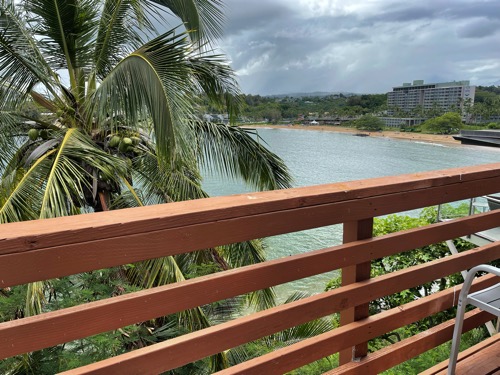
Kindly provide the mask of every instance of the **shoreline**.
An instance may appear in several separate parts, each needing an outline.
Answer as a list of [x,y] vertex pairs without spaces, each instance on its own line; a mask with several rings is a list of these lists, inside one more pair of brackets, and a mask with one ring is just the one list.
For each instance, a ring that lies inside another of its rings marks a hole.
[[362,131],[352,128],[339,126],[315,125],[286,125],[256,124],[242,125],[241,128],[268,128],[281,129],[304,130],[311,130],[342,133],[361,134],[365,134],[368,136],[403,140],[434,143],[457,146],[461,145],[461,142],[456,140],[450,135],[427,134],[419,133],[392,131],[385,130],[376,132]]

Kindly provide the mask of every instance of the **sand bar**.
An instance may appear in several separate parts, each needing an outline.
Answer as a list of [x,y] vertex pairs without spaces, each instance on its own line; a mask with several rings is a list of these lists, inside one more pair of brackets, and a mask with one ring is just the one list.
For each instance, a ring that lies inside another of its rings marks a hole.
[[253,124],[243,126],[241,127],[252,128],[276,128],[291,129],[308,130],[325,131],[346,133],[359,134],[365,134],[374,137],[381,137],[406,140],[420,142],[426,142],[460,146],[461,142],[456,140],[450,135],[426,134],[409,132],[389,131],[370,132],[362,131],[353,128],[338,126],[312,125],[285,125]]

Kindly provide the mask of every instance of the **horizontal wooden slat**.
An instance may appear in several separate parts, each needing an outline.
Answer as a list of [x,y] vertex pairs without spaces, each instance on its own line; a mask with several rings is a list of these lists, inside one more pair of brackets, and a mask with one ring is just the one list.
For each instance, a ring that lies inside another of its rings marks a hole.
[[[177,254],[218,245],[376,216],[496,192],[500,183],[500,163],[487,165],[303,188],[208,199],[149,207],[30,222],[0,225],[0,287],[61,276],[163,256]],[[291,257],[290,262],[280,260],[266,264],[121,297],[0,325],[0,350],[9,355],[26,351],[27,346],[41,347],[124,325],[174,311],[233,295],[316,273],[369,259],[401,247],[396,240],[417,243],[425,238],[425,244],[436,238],[466,230],[468,224],[473,223],[466,234],[476,231],[478,226],[487,225],[485,229],[498,225],[498,212],[492,212],[470,221],[460,221],[456,225],[438,224],[425,231],[410,231],[406,237],[389,236],[380,242],[375,240],[356,243],[349,247],[323,249],[305,257]],[[492,245],[420,268],[414,268],[353,285],[184,336],[144,349],[144,358],[138,358],[140,350],[103,362],[113,370],[120,369],[130,372],[137,364],[140,374],[165,369],[164,360],[172,358],[167,367],[181,365],[205,355],[209,355],[251,340],[351,306],[356,305],[428,280],[499,257],[499,249]],[[219,287],[228,282],[236,282],[219,293],[207,293],[209,286]],[[433,311],[450,298],[446,295],[429,308]],[[308,349],[296,347],[298,353],[313,356]],[[90,328],[80,328],[75,322],[87,321]],[[147,303],[149,312],[140,311],[139,303]],[[288,271],[290,276],[274,276],[270,273]],[[162,301],[170,298],[179,298],[174,303]],[[318,260],[334,264],[314,265]],[[381,249],[390,246],[391,241],[396,241],[393,249]],[[15,342],[15,333],[25,338]],[[367,338],[351,337],[357,343]],[[126,362],[114,366],[120,359]],[[259,275],[265,279],[255,281]],[[420,232],[422,239],[415,238]]]
[[[383,348],[362,358],[357,362],[352,362],[322,374],[325,375],[355,375],[378,374],[397,365],[417,356],[448,341],[452,338],[455,320],[449,320],[416,335],[389,346]],[[466,313],[463,325],[463,332],[466,332],[483,324],[491,319],[491,315],[478,309]]]
[[334,353],[346,347],[352,346],[360,340],[367,341],[405,325],[412,323],[450,307],[454,297],[452,291],[447,290],[378,314],[357,322],[352,323],[334,330],[300,342],[216,373],[220,375],[243,375],[282,374],[293,369],[298,368]]
[[[456,370],[456,374],[463,375],[475,375],[484,374],[493,375],[498,374],[498,370],[500,367],[500,362],[499,347],[500,335],[495,335],[458,354],[458,361]],[[448,359],[435,366],[421,373],[421,375],[447,375]]]
[[[368,240],[359,241],[335,247],[297,255],[190,280],[184,282],[129,294],[45,314],[0,324],[0,356],[8,356],[35,350],[118,328],[157,317],[167,315],[252,291],[359,263],[368,261],[428,244],[459,236],[491,226],[492,219],[499,221],[500,210],[493,212],[410,230]],[[390,289],[386,286],[381,286],[378,290],[379,296]],[[427,274],[422,273],[421,282],[427,281]],[[350,306],[354,306],[353,302],[356,298],[350,297]],[[394,292],[398,290],[399,284],[393,286]],[[365,302],[377,297],[370,295]],[[82,321],[90,322],[84,325],[78,323]]]
[[[292,211],[280,212],[279,219],[274,218],[276,214],[262,215],[226,221],[213,221],[209,223],[160,231],[151,233],[130,235],[117,238],[75,243],[64,246],[27,251],[0,256],[0,287],[4,287],[63,276],[164,256],[176,254],[221,244],[221,238],[230,238],[232,242],[254,238],[273,233],[278,229],[280,233],[294,228],[297,213]],[[343,209],[336,209],[321,207],[309,208],[310,212],[301,212],[299,223],[316,226],[320,220],[324,223],[339,222],[369,205],[373,211],[369,214],[379,214],[388,213],[381,208],[388,210],[410,199],[404,193],[396,196],[372,198],[369,203],[363,200],[341,203]],[[486,213],[482,223],[489,228],[495,225],[498,216],[497,212]],[[434,196],[436,192],[423,191],[418,199],[429,202],[428,196]],[[441,192],[447,196],[453,193]],[[500,176],[496,184],[500,186]],[[24,269],[21,274],[17,269]],[[379,205],[378,200],[384,200]],[[468,189],[465,185],[460,188]]]
[[[251,217],[286,211],[296,212],[297,217],[308,209],[342,202],[363,200],[391,195],[409,197],[420,192],[437,192],[435,199],[431,196],[418,203],[413,199],[406,199],[394,206],[394,210],[389,206],[379,213],[376,207],[369,211],[363,204],[352,211],[343,207],[341,211],[349,216],[342,221],[333,211],[335,219],[318,221],[321,225],[352,220],[405,210],[436,203],[451,201],[494,192],[500,175],[500,163],[486,165],[356,181],[309,187],[206,199],[130,209],[29,222],[2,224],[0,228],[0,254],[5,254],[70,244],[89,242],[126,236],[152,233],[185,226],[194,226],[212,221],[216,222],[237,219],[251,220]],[[307,220],[288,229],[281,227],[275,230],[268,229],[261,234],[252,235],[246,239],[254,238],[310,228],[317,224],[307,225]],[[225,243],[241,241],[240,237],[229,238]],[[466,184],[471,190],[464,189]],[[265,227],[261,221],[259,227]],[[290,219],[286,224],[292,224]]]
[[[136,371],[140,368],[147,372],[149,368],[154,374],[169,370],[222,351],[311,320],[399,291],[458,271],[473,263],[473,258],[483,263],[499,257],[500,243],[483,247],[481,251],[469,251],[441,260],[403,270],[362,282],[356,283],[334,290],[270,309],[196,332],[190,333],[174,339],[103,361],[89,367],[83,367],[80,373],[93,372],[102,367],[97,373],[118,373],[130,368]],[[486,276],[481,279],[482,285],[491,285],[499,279]],[[363,341],[363,336],[356,336],[357,340],[353,345]],[[448,291],[452,296],[460,291],[458,289]],[[442,306],[442,310],[452,306],[450,301],[450,305]],[[188,349],[196,347],[196,351]],[[456,295],[452,302],[458,299]],[[343,348],[350,346],[346,344]]]

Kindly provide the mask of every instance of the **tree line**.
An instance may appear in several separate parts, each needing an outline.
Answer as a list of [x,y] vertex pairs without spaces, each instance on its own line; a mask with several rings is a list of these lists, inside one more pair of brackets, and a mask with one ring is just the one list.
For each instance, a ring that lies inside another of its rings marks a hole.
[[[441,108],[436,104],[430,108],[417,107],[410,111],[405,111],[397,107],[387,108],[387,94],[335,94],[324,96],[312,96],[294,97],[290,96],[278,97],[243,94],[242,99],[243,105],[240,120],[244,122],[254,122],[267,121],[271,123],[276,123],[288,121],[295,121],[302,118],[311,120],[324,118],[347,117],[357,117],[370,114],[374,116],[383,115],[387,116],[388,110],[392,117],[410,117],[435,118],[443,115],[448,112],[463,114],[459,104],[447,109]],[[495,116],[500,116],[500,86],[476,86],[475,103],[463,102],[463,113],[469,123],[484,122]],[[204,105],[203,110],[210,112],[217,110]]]
[[328,117],[334,117],[357,116],[369,113],[380,112],[386,109],[387,94],[368,94],[358,95],[336,94],[320,97],[316,96],[292,97],[288,96],[280,98],[255,95],[243,95],[242,98],[244,103],[241,116],[243,120],[250,121],[267,121],[276,123],[281,121],[292,120],[292,121],[302,117],[314,119]]

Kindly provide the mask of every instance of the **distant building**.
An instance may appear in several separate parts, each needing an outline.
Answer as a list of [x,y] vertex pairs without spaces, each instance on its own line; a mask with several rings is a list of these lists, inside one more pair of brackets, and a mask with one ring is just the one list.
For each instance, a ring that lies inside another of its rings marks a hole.
[[385,123],[383,124],[387,127],[392,127],[397,128],[408,127],[417,126],[421,124],[426,120],[425,118],[399,117],[378,117]]
[[202,115],[202,119],[205,121],[211,122],[222,123],[226,124],[229,123],[229,115],[227,114],[209,114],[207,113]]
[[463,113],[464,104],[473,105],[475,94],[475,86],[471,86],[469,81],[459,81],[440,83],[424,84],[424,80],[414,80],[413,84],[404,82],[402,86],[393,87],[393,91],[387,94],[388,114],[393,116],[395,107],[405,112],[411,113],[420,109],[426,110],[431,109],[435,106],[447,111],[453,108],[461,108]]

